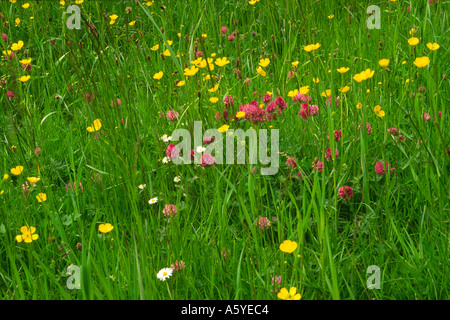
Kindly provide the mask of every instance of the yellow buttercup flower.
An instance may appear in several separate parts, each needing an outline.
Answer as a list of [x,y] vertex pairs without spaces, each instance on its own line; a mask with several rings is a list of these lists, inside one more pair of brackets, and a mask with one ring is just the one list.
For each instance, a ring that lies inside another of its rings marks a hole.
[[306,95],[309,91],[309,86],[303,86],[299,88],[299,92],[304,95]]
[[340,92],[345,93],[349,91],[350,87],[348,86],[346,86],[340,89],[338,89]]
[[16,237],[16,241],[20,243],[20,242],[24,241],[26,243],[30,243],[38,239],[38,234],[34,234],[36,230],[36,228],[32,226],[29,228],[25,226],[22,226],[20,230],[22,234],[23,235],[17,235]]
[[223,133],[227,131],[229,129],[229,125],[225,125],[227,124],[224,125],[219,128],[218,127],[218,131]]
[[296,287],[291,287],[289,291],[285,288],[282,288],[278,294],[277,295],[278,298],[285,300],[300,300],[301,298],[301,297],[300,293],[297,293],[297,291]]
[[327,97],[331,96],[331,89],[327,89],[326,91],[321,93],[322,98],[323,97]]
[[226,59],[228,58],[226,57],[221,57],[223,58],[218,58],[215,60],[215,64],[221,67],[222,67],[230,63],[230,61]]
[[185,85],[185,81],[179,81],[176,86],[180,87]]
[[347,72],[347,70],[348,72],[350,68],[346,67],[342,67],[336,70],[338,71],[338,72],[342,74]]
[[408,39],[408,43],[410,46],[414,46],[418,44],[419,43],[419,39],[415,37],[411,37],[413,38]]
[[26,9],[29,8],[30,4],[28,3],[26,3],[21,6]]
[[157,44],[155,45],[149,49],[153,50],[151,51],[155,51],[159,49],[159,44]]
[[155,73],[153,77],[153,79],[159,80],[160,79],[163,77],[163,71],[162,71]]
[[7,180],[9,177],[9,175],[8,174],[4,174],[3,176],[3,180]]
[[256,70],[258,74],[262,76],[263,77],[267,76],[266,75],[266,72],[263,70],[261,66],[258,66],[257,70]]
[[192,68],[185,68],[184,71],[184,75],[187,76],[193,76],[197,73],[199,69],[197,67],[193,66],[190,67]]
[[430,62],[430,59],[426,56],[422,57],[419,57],[415,59],[414,64],[415,65],[419,68],[423,68],[427,66]]
[[267,58],[263,59],[261,59],[259,63],[260,66],[264,68],[265,67],[266,67],[270,64],[270,60]]
[[212,97],[208,100],[212,103],[217,103],[219,99],[218,97]]
[[389,64],[389,59],[382,59],[379,61],[379,65],[382,67],[387,67]]
[[313,78],[313,82],[315,83],[319,83],[320,82],[319,78]]
[[297,247],[298,246],[296,242],[294,241],[289,240],[285,240],[279,247],[282,252],[288,253],[292,253]]
[[317,44],[311,44],[304,47],[304,49],[306,52],[310,52],[318,49],[321,45],[320,43],[315,43]]
[[427,45],[425,46],[427,46],[429,50],[434,51],[440,48],[440,45],[436,43],[427,43]]
[[[13,175],[17,175],[16,176],[21,174],[23,170],[23,166],[16,166],[16,167],[11,169],[10,171]],[[4,178],[5,180],[5,175]]]
[[11,47],[12,52],[13,51],[17,51],[21,49],[23,47],[24,43],[24,42],[20,40],[21,41],[16,42],[18,43],[13,43]]
[[26,82],[30,79],[30,75],[28,75],[24,76],[26,75],[22,76],[19,78],[17,79],[22,82]]
[[99,131],[102,126],[101,120],[100,119],[96,119],[93,124],[93,126],[91,126],[87,127],[87,131],[90,132]]
[[134,26],[136,22],[137,21],[132,21],[128,24],[131,26]]
[[380,105],[376,105],[374,108],[374,113],[379,117],[383,117],[385,116],[385,112],[383,111],[381,106]]
[[166,49],[163,53],[164,56],[171,56],[169,49]]
[[114,229],[114,225],[113,227],[110,223],[105,223],[107,224],[100,224],[99,227],[99,231],[103,233],[108,233]]
[[16,18],[15,21],[15,26],[19,26],[21,21],[20,18]]
[[298,89],[293,90],[288,92],[288,96],[292,98],[295,97],[298,93],[299,92]]
[[362,109],[362,103],[358,102],[356,106],[356,108],[361,109]]
[[47,199],[47,195],[44,193],[39,193],[36,197],[36,198],[38,201],[39,202],[45,202]]
[[32,59],[30,58],[28,59],[23,59],[19,61],[21,64],[27,65],[31,63]]
[[245,112],[240,111],[236,113],[236,118],[241,118],[245,116]]
[[31,183],[38,183],[36,182],[40,181],[40,177],[27,177],[27,180]]
[[299,63],[299,61],[295,61],[291,63],[293,66],[297,66]]
[[209,89],[207,90],[212,93],[217,91],[219,87],[219,84],[216,84],[213,88]]

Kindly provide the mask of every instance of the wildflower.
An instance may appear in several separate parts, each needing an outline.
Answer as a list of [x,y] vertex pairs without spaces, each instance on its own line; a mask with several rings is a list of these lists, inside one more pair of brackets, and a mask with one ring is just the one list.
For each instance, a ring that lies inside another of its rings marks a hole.
[[315,83],[319,83],[320,82],[319,78],[313,78],[313,82]]
[[208,100],[212,103],[217,103],[219,99],[218,97],[212,97]]
[[191,68],[185,68],[184,71],[184,75],[187,76],[194,76],[198,71],[200,69],[194,66],[191,66]]
[[154,204],[158,202],[158,199],[159,198],[155,197],[149,200],[149,204]]
[[235,117],[237,118],[241,118],[245,116],[246,115],[245,112],[240,111],[236,113]]
[[16,18],[15,21],[15,25],[16,27],[20,26],[20,22],[21,22],[20,18]]
[[430,118],[430,114],[428,113],[424,113],[423,116],[425,122],[427,122]]
[[144,190],[146,188],[146,184],[142,184],[138,186],[139,189]]
[[179,178],[181,177],[177,176],[174,178],[174,182],[178,183],[181,179]]
[[[367,135],[368,134],[369,136],[372,132],[372,129],[370,125],[370,123],[366,122]],[[360,129],[360,125],[359,124],[357,128],[358,130]]]
[[261,230],[265,230],[269,228],[270,226],[270,222],[268,218],[264,217],[259,217],[258,221],[258,225]]
[[218,58],[215,60],[215,64],[219,66],[220,67],[222,67],[230,63],[230,61],[226,58],[228,57],[221,57],[223,58]]
[[170,144],[166,149],[166,156],[171,160],[178,158],[181,154],[181,152],[174,144]]
[[156,73],[155,73],[153,77],[153,79],[159,80],[160,79],[163,77],[163,72],[161,71]]
[[419,39],[415,37],[411,37],[413,38],[408,39],[408,43],[410,46],[414,46],[418,44],[419,43]]
[[374,107],[374,113],[379,117],[383,117],[385,116],[385,112],[382,110],[381,106],[378,105]]
[[235,40],[235,36],[233,34],[229,34],[231,35],[228,35],[228,41],[232,42],[233,41]]
[[209,92],[213,93],[217,91],[219,87],[219,84],[217,84],[212,88],[208,89]]
[[229,125],[224,124],[226,125],[221,126],[218,130],[223,133],[224,132],[225,132],[229,129]]
[[155,45],[149,49],[153,50],[151,51],[155,51],[159,49],[159,44],[157,44]]
[[47,199],[47,195],[44,193],[39,193],[36,197],[36,198],[38,201],[39,202],[45,202]]
[[361,82],[365,80],[369,79],[373,77],[375,71],[374,70],[366,69],[367,70],[360,72],[362,73],[356,74],[354,75],[353,79],[357,82]]
[[286,160],[286,165],[291,167],[294,168],[297,166],[296,162],[294,157],[288,157],[287,162]]
[[337,90],[340,92],[345,93],[349,91],[350,87],[348,86],[346,86],[340,89]]
[[4,174],[3,176],[3,180],[7,180],[9,177],[9,175],[8,174]]
[[20,63],[26,65],[31,63],[32,59],[30,58],[28,59],[23,59],[19,61]]
[[91,126],[87,127],[87,131],[90,132],[99,131],[102,126],[101,120],[100,119],[96,119],[93,123],[93,126]]
[[198,153],[202,153],[207,150],[206,149],[206,148],[201,146],[199,146],[196,148],[196,152]]
[[[282,279],[281,275],[279,276],[273,276],[272,274],[271,279],[271,285],[273,286],[280,285],[282,281]],[[275,292],[276,293],[278,292],[279,288],[279,286],[272,289],[271,288],[271,293]]]
[[26,243],[30,243],[38,239],[38,234],[34,234],[36,230],[36,228],[32,226],[29,228],[25,226],[22,226],[20,230],[20,233],[21,231],[22,235],[17,235],[16,237],[16,241],[20,243],[20,242],[24,241]]
[[263,77],[265,77],[267,74],[262,68],[261,66],[258,66],[257,70],[256,70],[258,74],[262,76]]
[[[386,162],[384,166],[383,167],[383,163],[380,161],[378,161],[375,166],[375,170],[378,175],[385,175],[385,169],[387,170],[390,166],[390,164]],[[390,171],[395,170],[395,168],[391,168]]]
[[309,52],[317,50],[321,45],[320,43],[315,43],[317,44],[311,44],[304,47],[304,50],[307,52]]
[[414,65],[419,68],[423,68],[427,66],[430,62],[430,59],[426,56],[422,57],[415,58]]
[[157,274],[157,278],[162,281],[164,281],[172,276],[173,270],[174,269],[168,268],[162,268]]
[[178,118],[179,114],[177,111],[173,110],[169,110],[169,112],[168,110],[166,114],[167,118],[171,121],[175,121]]
[[30,78],[32,76],[28,75],[24,76],[26,75],[22,76],[19,78],[17,79],[22,82],[27,82]]
[[288,253],[292,253],[297,247],[298,246],[296,242],[294,241],[289,240],[285,240],[279,247],[282,252]]
[[314,159],[316,160],[312,162],[312,166],[313,170],[317,169],[319,171],[317,172],[322,172],[323,168],[323,162],[318,160],[319,159]]
[[114,225],[113,227],[110,223],[105,223],[107,224],[100,224],[99,226],[99,230],[100,232],[105,234],[108,233],[114,229]]
[[229,31],[227,27],[226,26],[222,26],[221,29],[221,34],[224,35],[228,33]]
[[[335,141],[339,141],[340,140],[342,136],[342,132],[339,130],[335,130],[334,133]],[[327,139],[329,140],[329,135],[327,135]]]
[[16,176],[21,174],[23,170],[23,166],[15,166],[17,167],[13,168],[10,170],[12,174],[16,175]]
[[167,164],[170,160],[167,156],[163,158],[162,161],[164,164]]
[[260,66],[264,68],[265,67],[266,67],[270,64],[270,60],[267,58],[263,59],[261,59],[259,63]]
[[348,72],[350,68],[346,67],[342,67],[336,70],[338,71],[338,72],[342,74],[347,72],[347,70]]
[[427,45],[426,45],[429,50],[434,51],[440,48],[440,45],[436,43],[427,43]]
[[233,105],[234,105],[234,101],[232,97],[233,96],[228,95],[224,97],[223,101],[225,105],[225,107],[229,107]]
[[379,61],[379,65],[382,67],[387,67],[389,64],[389,59],[382,59]]
[[299,63],[299,61],[295,61],[291,63],[293,66],[297,66]]
[[289,291],[285,288],[282,288],[278,294],[277,295],[278,298],[285,300],[300,300],[301,298],[301,297],[300,293],[297,293],[297,291],[296,287],[291,287]]
[[168,218],[172,217],[176,217],[177,213],[177,209],[176,205],[170,204],[166,204],[164,209],[163,210],[163,214]]
[[397,136],[401,133],[400,132],[397,128],[393,127],[394,128],[388,128],[387,131],[388,132],[393,135],[396,136]]
[[128,24],[131,26],[134,26],[136,22],[137,21],[132,21]]
[[14,93],[11,91],[7,91],[7,97],[10,98],[10,99],[15,97]]
[[202,165],[205,167],[207,167],[212,165],[216,163],[216,162],[215,158],[212,155],[205,153],[202,156]]
[[39,177],[27,177],[27,180],[31,183],[36,183],[41,180],[40,179]]
[[340,187],[338,191],[338,196],[344,199],[345,200],[350,199],[353,195],[353,191],[351,187],[347,186],[342,186],[344,187]]
[[174,271],[180,271],[185,268],[185,264],[181,259],[180,261],[176,261],[176,262],[171,264],[171,269]]
[[208,144],[209,144],[215,141],[215,137],[213,136],[207,136],[209,137],[205,137],[203,140],[203,143]]
[[[328,148],[325,153],[325,157],[327,161],[331,161],[332,160],[331,155],[331,148]],[[337,158],[339,154],[337,149],[335,149],[335,158]]]

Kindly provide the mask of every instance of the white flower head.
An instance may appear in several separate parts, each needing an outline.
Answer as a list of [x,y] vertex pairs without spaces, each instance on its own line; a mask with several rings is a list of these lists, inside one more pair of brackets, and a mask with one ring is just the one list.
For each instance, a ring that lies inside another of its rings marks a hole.
[[181,180],[179,176],[177,176],[174,178],[174,182],[179,182]]
[[164,141],[166,141],[168,137],[167,134],[164,134],[160,139]]
[[159,198],[155,197],[149,200],[149,204],[153,204],[157,202],[159,200],[157,199]]
[[170,268],[163,268],[158,272],[157,277],[159,280],[164,281],[172,276],[173,270]]
[[142,184],[137,187],[142,190],[145,189],[146,185],[147,184]]
[[198,153],[202,153],[207,150],[205,149],[207,148],[201,147],[203,146],[199,146],[196,148],[196,152]]
[[163,158],[162,161],[162,162],[166,164],[166,162],[167,164],[170,160],[167,156]]

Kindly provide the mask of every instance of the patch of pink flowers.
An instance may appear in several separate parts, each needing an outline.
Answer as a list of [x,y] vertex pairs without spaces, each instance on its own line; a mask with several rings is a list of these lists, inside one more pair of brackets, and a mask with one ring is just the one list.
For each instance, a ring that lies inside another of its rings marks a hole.
[[[332,160],[331,153],[331,148],[328,148],[325,153],[325,157],[327,161],[331,161]],[[339,154],[337,149],[335,149],[335,158],[337,158]]]
[[261,230],[265,230],[269,228],[271,223],[270,222],[268,218],[266,217],[259,217],[258,221],[258,225]]
[[279,276],[276,275],[271,277],[271,285],[274,286],[274,289],[271,289],[271,293],[277,293],[281,287],[282,278],[281,275]]
[[315,171],[316,168],[318,171],[318,172],[322,172],[323,168],[323,162],[318,160],[319,159],[315,159],[312,163],[312,167]]
[[338,193],[337,195],[345,200],[350,199],[353,195],[353,191],[351,187],[347,186],[343,186],[338,189]]
[[202,164],[205,168],[206,167],[210,166],[216,163],[216,159],[210,154],[204,153],[202,156]]
[[[372,129],[370,125],[370,123],[366,122],[367,133],[369,136],[372,132]],[[357,129],[359,130],[361,125],[358,125]]]
[[[392,171],[396,169],[394,167],[393,169],[390,164],[386,162],[384,166],[381,161],[378,161],[375,166],[375,170],[378,175],[385,175],[385,170],[391,169],[389,170]],[[390,166],[391,168],[389,168]]]
[[170,204],[166,204],[164,209],[163,210],[163,214],[168,218],[172,217],[176,217],[177,215],[177,209],[176,205]]
[[166,149],[166,156],[172,161],[181,155],[181,151],[173,144],[170,144]]
[[286,160],[286,165],[291,167],[294,168],[297,166],[296,162],[294,157],[288,157],[287,162]]
[[180,261],[176,261],[176,262],[171,264],[171,269],[175,271],[180,271],[185,268],[185,264],[181,259]]

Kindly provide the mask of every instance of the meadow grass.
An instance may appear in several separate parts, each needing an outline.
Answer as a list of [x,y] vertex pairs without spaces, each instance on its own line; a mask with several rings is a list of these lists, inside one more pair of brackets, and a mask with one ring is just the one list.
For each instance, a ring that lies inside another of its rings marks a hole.
[[[370,1],[380,7],[381,29],[367,29],[366,1],[241,1],[233,0],[211,1],[76,1],[81,13],[81,30],[67,28],[69,1],[28,1],[0,1],[2,41],[0,113],[0,162],[0,298],[5,299],[276,299],[280,289],[295,287],[304,299],[449,299],[449,100],[448,1]],[[163,162],[169,143],[160,138],[178,129],[192,130],[194,121],[202,121],[204,130],[228,124],[231,129],[279,129],[280,170],[274,175],[260,175],[261,164],[177,165]],[[261,104],[267,91],[273,100],[281,95],[289,106],[273,120],[253,123],[251,118],[238,121],[232,116],[253,99]],[[300,113],[302,102],[294,101],[290,93],[305,86],[319,114],[303,118]],[[71,264],[81,267],[81,290],[68,289],[66,270]],[[371,264],[380,267],[381,289],[368,289],[366,270]],[[201,50],[204,58],[215,56],[193,76],[184,75]],[[158,279],[157,272],[180,260],[185,265],[164,282]],[[28,243],[17,240],[23,226],[35,228],[39,238]],[[215,115],[225,109],[223,100],[226,95],[234,97],[227,122]],[[357,83],[353,76],[369,68],[375,72],[372,77]],[[296,241],[297,247],[291,254],[279,249],[284,240]],[[255,71],[263,58],[271,60],[264,76]],[[422,69],[414,64],[415,58],[429,56],[430,63]],[[170,203],[176,206],[178,215],[168,218],[163,212]],[[339,197],[342,186],[352,187],[352,197]],[[259,228],[260,216],[271,221],[268,230]],[[214,62],[220,57],[227,57],[230,63],[221,67]],[[311,168],[314,160],[323,161],[323,171]],[[168,110],[179,112],[174,122],[168,119]],[[99,231],[108,222],[115,228],[105,233]],[[380,160],[385,175],[377,174],[375,167]],[[307,53],[304,47],[318,43],[320,47]],[[440,49],[430,50],[426,43],[439,43]],[[414,47],[407,42],[414,36],[420,40]],[[384,116],[373,111],[377,104],[384,110]],[[380,59],[389,59],[388,67],[380,67]],[[31,58],[30,68],[18,61]],[[34,186],[26,178],[40,177]],[[335,130],[341,131],[342,138],[334,140]],[[325,155],[329,147],[332,159],[328,162]],[[342,67],[350,68],[345,74],[336,70]],[[28,81],[20,81],[23,75],[31,75]],[[11,49],[22,40],[24,47]],[[397,128],[402,136],[393,134],[392,128]],[[294,156],[295,166],[286,163]],[[162,79],[153,79],[162,70]],[[22,165],[23,171],[10,170]],[[369,122],[372,133],[364,129]],[[219,84],[216,92],[207,91]],[[221,26],[229,30],[222,35]]]

